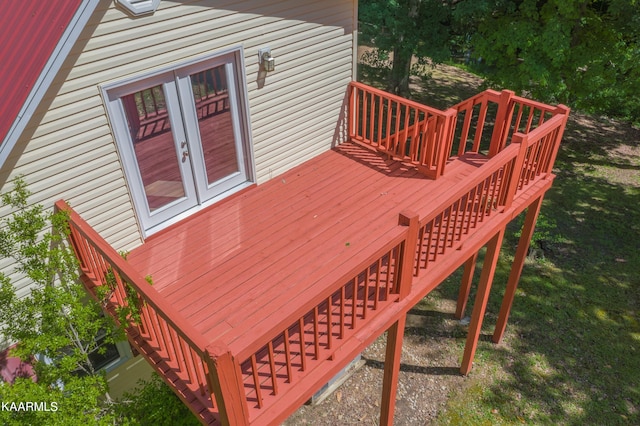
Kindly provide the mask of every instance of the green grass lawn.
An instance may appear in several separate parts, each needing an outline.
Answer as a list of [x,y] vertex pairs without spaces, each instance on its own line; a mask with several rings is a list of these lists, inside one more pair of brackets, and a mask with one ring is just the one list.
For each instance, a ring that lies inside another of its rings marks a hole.
[[[613,425],[640,424],[640,130],[626,124],[584,115],[573,111],[555,167],[557,178],[546,197],[538,224],[534,255],[525,266],[503,342],[498,345],[489,343],[517,242],[515,222],[504,242],[474,368],[463,387],[452,391],[447,406],[438,416],[437,424],[472,425],[518,424]],[[452,105],[480,91],[481,79],[455,68],[440,67],[432,71],[429,80],[414,79],[413,98],[421,102],[441,108]],[[458,272],[430,296],[456,300],[460,277]],[[363,65],[361,78],[366,82],[380,85],[380,72]],[[466,336],[456,336],[461,354]]]
[[[613,425],[640,424],[640,324],[638,314],[640,303],[640,131],[628,125],[589,117],[574,112],[568,127],[555,169],[558,176],[543,205],[541,241],[535,244],[537,259],[528,262],[522,276],[504,343],[496,346],[486,340],[481,343],[476,364],[468,387],[453,394],[446,410],[439,418],[440,424],[536,424]],[[499,272],[496,277],[484,334],[491,335],[517,241],[511,232],[503,247]],[[454,298],[459,280],[451,279],[452,285],[442,287],[441,297]]]

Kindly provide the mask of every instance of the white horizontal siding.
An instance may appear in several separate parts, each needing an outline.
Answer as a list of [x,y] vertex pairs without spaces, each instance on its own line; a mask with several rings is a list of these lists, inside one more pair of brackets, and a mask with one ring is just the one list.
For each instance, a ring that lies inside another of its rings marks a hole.
[[[64,164],[70,158],[83,155],[105,147],[114,152],[114,148],[111,134],[105,133],[106,127],[98,127],[77,135],[63,139],[54,144],[44,144],[38,147],[36,142],[29,148],[33,148],[23,154],[21,159],[22,161],[16,171],[21,172],[23,168],[31,174],[46,168],[51,168],[57,172],[57,165]],[[80,139],[83,143],[77,143]]]
[[[239,46],[243,47],[248,98],[257,180],[261,183],[326,150],[331,146],[347,85],[352,76],[354,4],[347,0],[312,1],[308,0],[184,1],[163,0],[159,10],[153,14],[134,19],[110,3],[100,4],[82,37],[71,54],[20,142],[14,169],[4,176],[3,192],[12,188],[11,180],[19,174],[23,174],[33,194],[30,201],[50,208],[57,199],[65,199],[117,250],[131,250],[141,243],[141,236],[127,184],[100,93],[100,85],[166,69],[197,57]],[[260,87],[257,49],[270,46],[276,61],[276,71],[268,74]],[[28,281],[21,277],[15,283],[21,293],[28,291]],[[0,207],[0,217],[6,216],[8,209]],[[4,263],[0,263],[1,271],[10,268]]]

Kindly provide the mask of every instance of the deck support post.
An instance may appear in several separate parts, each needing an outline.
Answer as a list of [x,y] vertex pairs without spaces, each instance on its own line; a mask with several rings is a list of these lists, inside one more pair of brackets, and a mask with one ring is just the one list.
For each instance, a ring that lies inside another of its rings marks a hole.
[[477,261],[478,253],[476,252],[465,262],[461,284],[457,301],[457,305],[455,315],[455,319],[461,319],[463,318],[471,287]]
[[477,292],[475,300],[461,367],[460,370],[461,374],[466,375],[470,372],[478,341],[489,295],[494,275],[505,230],[503,227],[488,242]]
[[417,242],[419,227],[419,218],[417,214],[409,211],[402,211],[399,217],[399,225],[407,227],[407,236],[405,239],[401,255],[400,273],[398,277],[398,288],[399,300],[404,299],[411,292],[417,249]]
[[387,333],[386,352],[385,357],[380,420],[380,426],[393,425],[393,421],[399,376],[399,372],[404,332],[406,321],[406,314],[402,314],[400,318],[388,329]]
[[211,345],[207,348],[206,359],[209,372],[209,386],[212,387],[212,400],[215,395],[215,402],[217,404],[220,415],[220,421],[222,425],[249,425],[248,408],[242,382],[242,376],[239,365],[229,351],[223,348],[218,348]]
[[493,343],[499,343],[503,336],[514,299],[517,287],[528,251],[542,203],[543,197],[542,195],[528,206],[524,224],[521,233],[516,252],[510,273],[498,318],[492,339]]

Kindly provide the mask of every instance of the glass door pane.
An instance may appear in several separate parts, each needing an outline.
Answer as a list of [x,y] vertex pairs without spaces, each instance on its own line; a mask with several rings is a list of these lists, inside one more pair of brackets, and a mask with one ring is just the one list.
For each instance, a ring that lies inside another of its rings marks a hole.
[[190,76],[192,90],[197,116],[198,128],[203,152],[207,182],[210,185],[230,175],[239,171],[238,156],[234,133],[231,105],[225,69],[225,64],[199,72]]
[[184,114],[185,131],[191,151],[197,192],[202,203],[248,181],[247,180],[247,161],[244,151],[245,122],[240,111],[244,111],[238,95],[235,60],[233,55],[225,55],[209,61],[181,69],[176,74],[179,94]]
[[141,177],[145,196],[150,213],[184,198],[186,194],[179,162],[187,159],[177,157],[176,148],[167,107],[165,92],[162,85],[157,85],[122,97],[122,102],[139,172]]

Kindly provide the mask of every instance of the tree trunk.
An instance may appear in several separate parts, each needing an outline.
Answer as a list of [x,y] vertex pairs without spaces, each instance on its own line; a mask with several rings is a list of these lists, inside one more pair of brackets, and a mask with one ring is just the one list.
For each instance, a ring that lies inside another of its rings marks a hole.
[[393,54],[393,60],[391,72],[390,72],[387,86],[387,90],[392,93],[405,97],[409,95],[409,77],[411,66],[412,53],[411,49],[402,48],[401,46],[395,46]]

